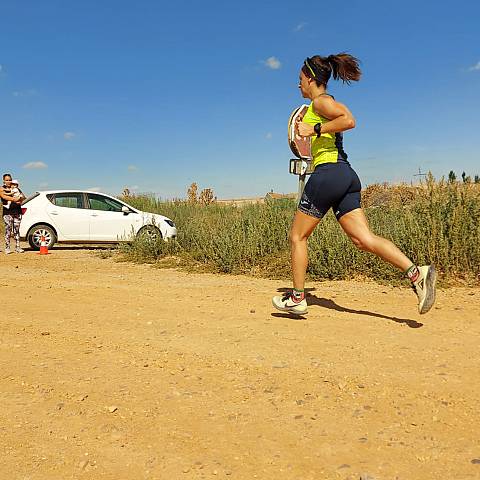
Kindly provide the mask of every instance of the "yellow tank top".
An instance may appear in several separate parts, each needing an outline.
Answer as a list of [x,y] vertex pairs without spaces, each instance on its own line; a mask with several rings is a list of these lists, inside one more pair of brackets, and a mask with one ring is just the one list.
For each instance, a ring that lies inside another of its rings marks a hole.
[[[320,137],[315,136],[311,137],[311,149],[313,162],[314,166],[326,163],[335,163],[339,161],[347,161],[348,156],[343,149],[343,133],[323,133]],[[315,113],[313,109],[313,103],[311,103],[308,108],[307,112],[303,118],[303,122],[312,125],[319,123],[324,123],[329,121],[328,119]]]

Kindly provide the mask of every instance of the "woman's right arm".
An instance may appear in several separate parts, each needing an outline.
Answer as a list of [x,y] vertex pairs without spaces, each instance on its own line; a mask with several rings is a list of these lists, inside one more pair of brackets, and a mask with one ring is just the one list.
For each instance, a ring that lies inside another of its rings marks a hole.
[[7,201],[11,201],[15,202],[14,198],[4,193],[4,192],[3,188],[0,187],[0,198],[5,200]]

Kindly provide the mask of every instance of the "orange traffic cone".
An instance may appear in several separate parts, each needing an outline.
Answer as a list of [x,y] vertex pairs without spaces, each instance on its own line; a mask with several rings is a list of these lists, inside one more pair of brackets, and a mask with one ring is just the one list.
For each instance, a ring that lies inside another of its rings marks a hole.
[[43,235],[41,236],[40,249],[39,254],[42,255],[46,255],[50,252],[48,252],[48,247],[44,236]]

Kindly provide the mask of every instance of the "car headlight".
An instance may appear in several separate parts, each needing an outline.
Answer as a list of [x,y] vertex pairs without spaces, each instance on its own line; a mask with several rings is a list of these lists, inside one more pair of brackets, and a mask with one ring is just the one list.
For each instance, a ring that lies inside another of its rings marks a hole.
[[172,221],[168,219],[165,219],[165,221],[169,226],[174,227],[175,227],[175,223]]

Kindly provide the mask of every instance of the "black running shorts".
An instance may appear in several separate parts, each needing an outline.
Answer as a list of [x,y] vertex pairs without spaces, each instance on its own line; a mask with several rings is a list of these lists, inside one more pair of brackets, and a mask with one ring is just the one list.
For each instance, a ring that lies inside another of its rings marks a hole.
[[319,219],[323,217],[331,207],[337,219],[351,211],[360,208],[361,192],[361,183],[356,173],[347,162],[340,161],[336,163],[329,163],[321,164],[317,166],[307,182],[298,207],[301,212]]

